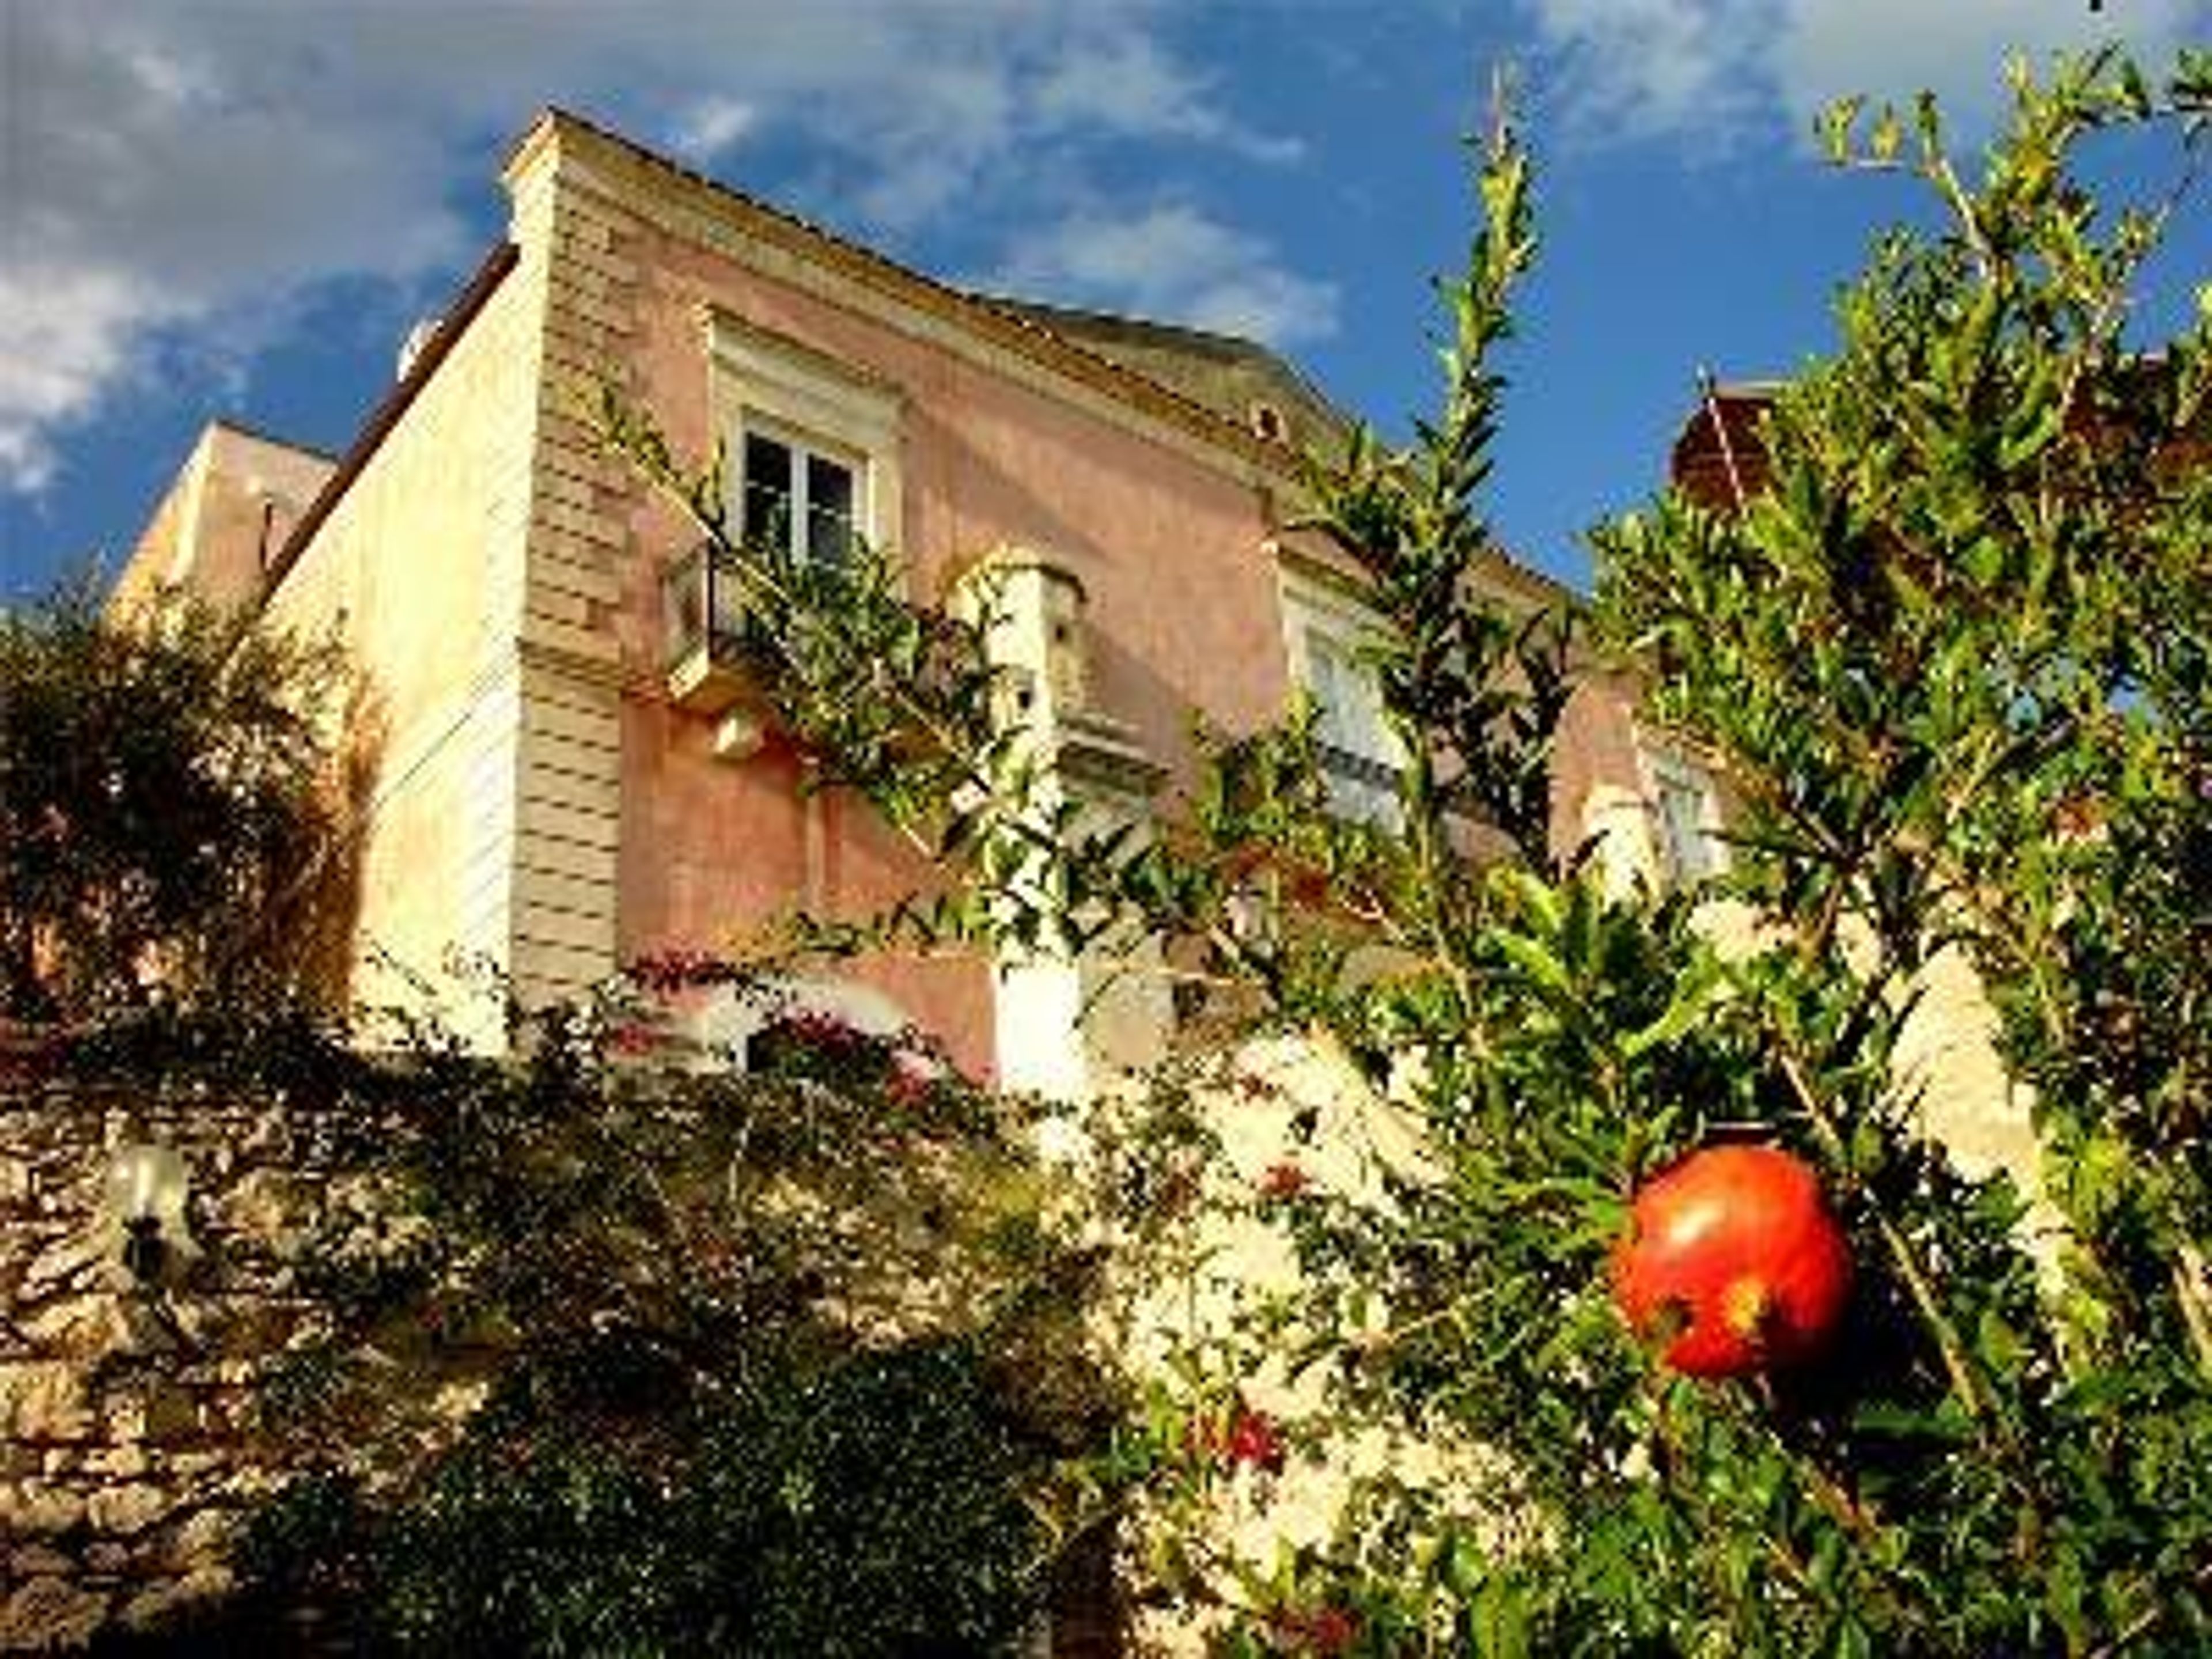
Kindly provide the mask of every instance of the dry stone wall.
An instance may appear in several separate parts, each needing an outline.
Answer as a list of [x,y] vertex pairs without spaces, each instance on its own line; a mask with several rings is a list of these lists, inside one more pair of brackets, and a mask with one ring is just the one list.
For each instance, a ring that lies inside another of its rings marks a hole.
[[[309,1310],[295,1291],[290,1250],[300,1194],[313,1189],[320,1158],[315,1120],[274,1104],[128,1088],[11,1081],[0,1073],[0,1652],[69,1650],[106,1632],[159,1629],[211,1604],[232,1586],[227,1558],[243,1512],[275,1480],[255,1450],[255,1382],[268,1362],[303,1335]],[[149,1139],[176,1147],[189,1168],[188,1244],[170,1255],[157,1281],[143,1285],[123,1263],[124,1229],[105,1205],[106,1175],[118,1148]]]

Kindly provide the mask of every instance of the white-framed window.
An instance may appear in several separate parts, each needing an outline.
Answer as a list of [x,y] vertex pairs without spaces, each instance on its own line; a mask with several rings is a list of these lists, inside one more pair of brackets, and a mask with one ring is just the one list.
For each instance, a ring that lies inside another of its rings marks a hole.
[[710,407],[716,431],[726,446],[729,505],[733,526],[749,544],[773,541],[798,555],[815,558],[842,558],[857,541],[894,549],[901,541],[900,442],[903,399],[896,387],[863,365],[843,362],[805,343],[711,307],[703,313],[710,372]]
[[1286,569],[1284,586],[1285,641],[1293,682],[1313,703],[1319,757],[1334,810],[1350,819],[1395,827],[1399,817],[1398,778],[1403,764],[1403,751],[1386,718],[1381,689],[1368,654],[1384,626],[1353,594]]
[[868,463],[863,455],[796,434],[758,416],[746,418],[736,448],[739,528],[746,546],[777,546],[799,557],[831,562],[845,559],[857,539],[866,539]]
[[1647,748],[1646,764],[1658,861],[1664,878],[1674,885],[1690,885],[1725,871],[1728,862],[1718,793],[1711,771],[1705,764],[1672,746]]

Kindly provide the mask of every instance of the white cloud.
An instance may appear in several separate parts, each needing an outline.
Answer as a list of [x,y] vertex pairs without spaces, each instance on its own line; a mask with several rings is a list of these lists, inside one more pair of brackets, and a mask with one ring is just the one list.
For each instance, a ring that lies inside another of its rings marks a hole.
[[1304,149],[1297,140],[1248,130],[1225,117],[1210,80],[1169,54],[1159,41],[1139,33],[1124,33],[1064,58],[1035,88],[1031,107],[1036,116],[1062,127],[1105,124],[1132,131],[1188,137],[1225,144],[1256,160],[1284,163],[1299,159]]
[[1808,131],[1811,117],[1830,100],[1849,94],[1904,100],[1924,88],[1936,92],[1957,127],[1972,133],[1987,127],[2003,100],[2000,64],[2014,50],[2040,59],[2054,50],[2118,40],[2153,63],[2212,27],[2212,4],[2204,0],[2118,0],[2094,13],[2082,0],[1519,0],[1541,55],[1561,91],[1570,122],[1583,137],[1638,140],[1662,137],[1700,146],[1722,146]]
[[1556,62],[1572,123],[1582,131],[1619,139],[1641,139],[1663,134],[1711,143],[1734,128],[1764,101],[1766,88],[1761,57],[1771,34],[1774,0],[1532,0],[1539,41]]
[[2080,0],[1796,0],[1771,51],[1774,80],[1785,105],[1802,118],[1835,98],[1857,93],[1904,100],[1925,88],[1937,92],[1947,114],[1970,131],[1988,126],[2006,101],[2000,63],[2009,52],[2024,52],[2039,64],[2057,49],[2086,49],[2109,40],[2121,40],[2153,64],[2212,27],[2212,6],[2197,0],[2116,0],[2094,14]]
[[86,415],[100,391],[126,378],[125,344],[135,325],[156,310],[155,300],[118,273],[102,271],[59,273],[34,267],[0,273],[0,361],[9,367],[0,380],[0,488],[38,491],[52,480],[59,462],[51,434]]
[[667,141],[674,153],[697,164],[708,164],[720,158],[757,125],[757,111],[748,102],[723,96],[708,96],[689,106],[673,125]]
[[1152,318],[1255,339],[1281,347],[1327,337],[1336,330],[1338,296],[1334,287],[1293,274],[1264,240],[1223,224],[1187,204],[1164,204],[1134,216],[1082,213],[1024,236],[1021,253],[984,282],[987,287],[1065,304],[1114,306]]
[[[180,338],[198,363],[244,364],[324,282],[362,276],[434,292],[466,263],[470,201],[490,208],[495,145],[544,102],[568,104],[705,165],[777,137],[835,179],[839,222],[865,235],[897,233],[962,215],[967,223],[1038,217],[1046,191],[1082,184],[1098,144],[1169,142],[1249,159],[1286,157],[1292,148],[1240,126],[1162,32],[1168,0],[666,0],[651,8],[542,0],[450,5],[390,0],[372,8],[327,0],[103,0],[99,6],[0,3],[8,8],[0,289],[7,373],[0,375],[0,489],[35,489],[52,479],[67,437]],[[1315,301],[1288,276],[1269,287],[1252,273],[1252,314],[1293,329],[1308,325]],[[1207,303],[1230,308],[1227,279]]]

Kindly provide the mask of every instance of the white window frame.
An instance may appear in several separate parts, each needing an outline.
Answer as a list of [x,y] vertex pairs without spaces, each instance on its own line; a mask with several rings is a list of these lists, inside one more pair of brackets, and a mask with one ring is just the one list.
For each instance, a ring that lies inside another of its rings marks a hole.
[[[1282,579],[1282,615],[1286,658],[1291,684],[1316,702],[1317,739],[1352,760],[1352,770],[1323,769],[1332,808],[1347,819],[1397,828],[1401,810],[1395,779],[1405,765],[1404,750],[1385,717],[1379,683],[1365,656],[1387,632],[1383,620],[1350,591],[1286,568]],[[1349,707],[1342,697],[1324,697],[1322,659],[1349,674]]]
[[879,539],[867,530],[872,467],[867,457],[809,434],[797,431],[770,417],[747,412],[732,444],[731,477],[727,480],[735,523],[744,533],[750,490],[748,462],[751,443],[756,439],[775,443],[785,452],[792,471],[787,514],[781,528],[784,550],[796,557],[811,557],[812,508],[811,463],[819,459],[838,466],[848,475],[851,491],[850,529],[872,544]]
[[794,459],[794,512],[787,531],[798,548],[805,545],[804,456],[813,453],[847,467],[854,476],[854,530],[872,548],[896,550],[902,540],[901,439],[905,398],[896,385],[861,366],[841,361],[810,345],[712,307],[703,311],[709,371],[709,410],[714,431],[726,446],[726,502],[733,527],[744,525],[744,439],[751,432],[788,447]]

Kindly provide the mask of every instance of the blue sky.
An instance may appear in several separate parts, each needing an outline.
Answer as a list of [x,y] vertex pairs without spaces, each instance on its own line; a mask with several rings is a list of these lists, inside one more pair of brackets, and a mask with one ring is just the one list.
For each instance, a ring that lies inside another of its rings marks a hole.
[[[1827,344],[1829,301],[1877,228],[1921,210],[1904,180],[1825,172],[1805,139],[1811,112],[1834,94],[1936,88],[1971,136],[1997,106],[2002,55],[2119,37],[2155,62],[2176,43],[2212,41],[2212,0],[0,0],[0,601],[40,590],[59,567],[94,553],[120,560],[204,420],[219,415],[293,441],[341,450],[383,389],[409,322],[442,304],[501,228],[499,160],[538,105],[558,103],[948,280],[1250,334],[1284,350],[1342,404],[1395,434],[1433,398],[1433,277],[1455,265],[1471,220],[1461,135],[1478,120],[1493,67],[1514,64],[1539,160],[1543,260],[1527,292],[1491,514],[1522,557],[1578,586],[1589,577],[1581,528],[1648,495],[1704,365],[1727,379],[1782,374]],[[2169,327],[2212,270],[2212,197],[2198,189],[2147,286],[2145,329]],[[2172,146],[2136,145],[2100,158],[2115,181],[2145,187],[2172,175]]]

